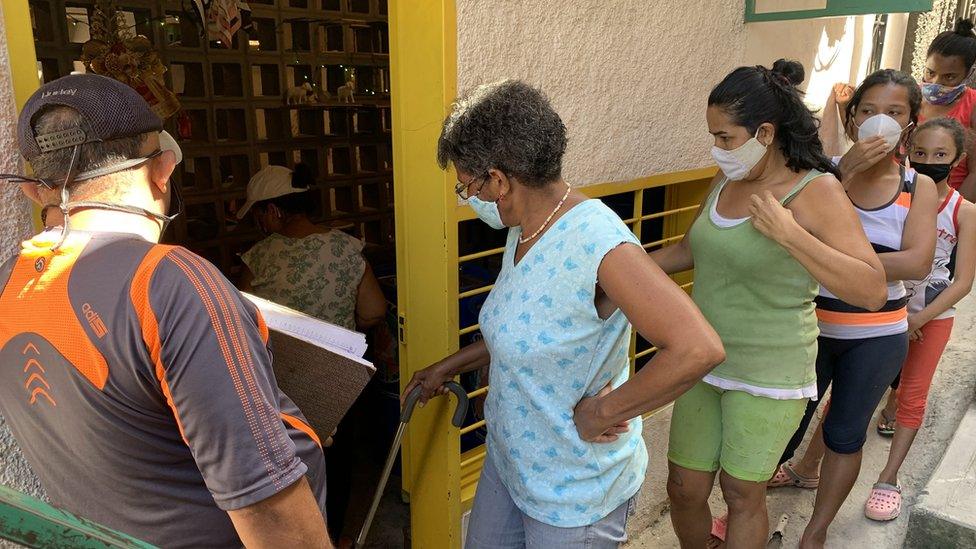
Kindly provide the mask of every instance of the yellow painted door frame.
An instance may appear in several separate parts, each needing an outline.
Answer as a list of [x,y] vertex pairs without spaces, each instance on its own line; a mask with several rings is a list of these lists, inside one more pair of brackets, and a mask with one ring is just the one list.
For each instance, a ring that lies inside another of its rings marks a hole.
[[39,82],[29,5],[27,0],[2,0],[3,19],[9,57],[8,61],[11,74],[14,97],[18,112],[29,97],[39,86]]
[[[8,55],[8,66],[10,70],[15,104],[18,113],[31,94],[38,88],[40,83],[38,73],[29,5],[27,0],[2,0],[3,22],[7,45]],[[39,230],[41,226],[40,215],[40,208],[34,206],[33,215],[35,228]]]
[[[456,198],[452,191],[453,177],[438,167],[435,160],[437,139],[448,108],[456,94],[456,13],[454,0],[393,0],[390,4],[390,22],[394,181],[395,197],[399,319],[401,323],[400,370],[403,386],[414,373],[458,349],[458,295]],[[403,450],[403,484],[411,503],[411,534],[413,547],[427,549],[456,548],[461,546],[460,455],[459,431],[450,424],[450,408],[456,404],[452,398],[438,398],[412,416]]]
[[[456,94],[456,14],[454,0],[394,0],[390,2],[390,21],[393,136],[398,282],[398,304],[402,325],[400,357],[401,376],[405,384],[413,373],[457,349],[458,286],[457,263],[456,199],[451,191],[451,176],[439,169],[435,161],[436,141],[447,109]],[[461,517],[458,431],[449,423],[449,407],[455,404],[445,398],[417,412],[410,424],[403,449],[404,489],[409,491],[411,503],[411,532],[414,546],[433,549],[461,547]],[[16,105],[19,110],[39,84],[28,0],[1,0]]]

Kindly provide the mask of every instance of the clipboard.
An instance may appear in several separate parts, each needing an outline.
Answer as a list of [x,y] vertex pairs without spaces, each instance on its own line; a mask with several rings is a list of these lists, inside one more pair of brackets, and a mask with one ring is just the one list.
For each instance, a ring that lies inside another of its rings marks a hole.
[[[323,441],[331,434],[362,392],[376,371],[371,363],[345,349],[328,343],[336,333],[348,333],[345,329],[249,294],[242,294],[255,304],[262,313],[269,329],[274,371],[278,386],[297,406]],[[294,332],[296,319],[300,320],[301,332]]]

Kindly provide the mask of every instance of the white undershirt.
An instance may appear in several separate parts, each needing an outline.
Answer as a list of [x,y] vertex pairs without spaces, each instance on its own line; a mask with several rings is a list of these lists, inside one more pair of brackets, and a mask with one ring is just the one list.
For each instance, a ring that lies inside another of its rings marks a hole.
[[749,220],[751,217],[737,218],[726,218],[717,212],[717,204],[718,200],[717,197],[712,202],[710,210],[710,218],[714,224],[721,228],[729,228],[737,226]]

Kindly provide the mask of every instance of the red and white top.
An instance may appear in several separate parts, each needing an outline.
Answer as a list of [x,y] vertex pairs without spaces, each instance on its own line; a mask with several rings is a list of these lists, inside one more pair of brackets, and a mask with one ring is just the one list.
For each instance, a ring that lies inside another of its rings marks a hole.
[[[905,281],[905,285],[909,295],[908,312],[912,314],[920,312],[926,306],[932,302],[951,282],[952,274],[948,267],[952,253],[956,246],[958,238],[958,214],[964,199],[956,190],[950,189],[949,193],[940,206],[937,217],[937,238],[932,270],[926,279],[919,281]],[[952,307],[935,318],[937,319],[952,318],[956,309]]]

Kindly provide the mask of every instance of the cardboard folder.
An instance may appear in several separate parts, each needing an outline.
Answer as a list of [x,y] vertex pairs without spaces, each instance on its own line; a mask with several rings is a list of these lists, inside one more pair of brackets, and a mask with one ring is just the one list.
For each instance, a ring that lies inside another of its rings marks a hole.
[[279,387],[298,407],[323,441],[331,434],[375,373],[373,365],[361,357],[366,348],[364,336],[252,295],[243,294],[259,308],[269,329],[275,376]]

